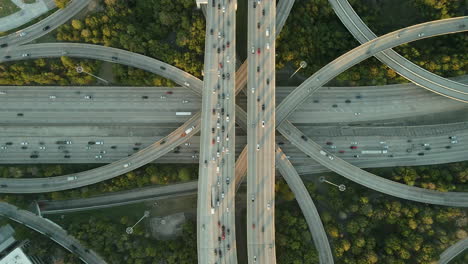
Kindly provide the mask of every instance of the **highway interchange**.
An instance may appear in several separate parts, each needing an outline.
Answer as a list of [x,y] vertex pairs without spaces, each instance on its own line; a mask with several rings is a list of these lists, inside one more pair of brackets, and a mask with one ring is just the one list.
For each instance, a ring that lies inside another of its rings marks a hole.
[[[277,128],[283,135],[300,149],[326,167],[354,180],[360,182],[357,178],[365,176],[369,179],[373,177],[382,179],[374,175],[369,175],[336,157],[332,160],[333,155],[327,150],[323,156],[319,150],[323,149],[310,140],[305,144],[300,132],[286,120],[290,113],[304,101],[317,89],[340,72],[361,60],[394,46],[417,39],[445,33],[451,33],[466,30],[466,17],[456,19],[448,19],[437,22],[431,22],[430,27],[427,27],[428,23],[397,31],[371,41],[340,57],[337,61],[342,61],[337,68],[333,61],[329,66],[330,70],[323,69],[315,74],[284,99],[276,111],[279,115],[276,120],[277,124],[282,124]],[[26,192],[42,192],[82,186],[117,176],[147,163],[168,152],[177,146],[188,141],[191,136],[197,133],[200,128],[200,115],[195,112],[189,120],[165,139],[159,141],[128,158],[94,170],[80,174],[70,182],[70,175],[57,177],[57,181],[53,179],[39,179],[32,181],[22,180],[20,184],[15,186],[15,181],[8,182],[8,187],[1,190],[8,192],[24,192],[21,187],[28,186]],[[2,52],[6,51],[7,56],[12,56],[8,60],[24,59],[23,54],[28,54],[27,58],[67,56],[98,59],[125,64],[147,70],[173,80],[198,95],[202,94],[201,89],[203,85],[200,80],[171,66],[147,57],[116,49],[100,47],[95,45],[56,43],[52,44],[46,44],[28,45],[0,50],[0,62],[5,58]],[[430,203],[460,206],[467,206],[466,195],[462,193],[455,194],[451,193],[429,192],[412,187],[405,187],[389,181],[380,182],[381,186],[368,186],[384,192],[381,187],[385,185],[392,186],[393,190],[387,190],[387,193],[407,199]],[[247,69],[249,69],[249,77],[257,73],[251,73],[251,69],[255,69],[255,65],[241,66],[237,74],[232,71],[231,76],[236,79],[235,89],[232,82],[225,87],[232,95],[244,87],[247,80]],[[441,94],[438,89],[445,80],[436,81],[420,80],[410,75],[406,77],[418,85]],[[207,68],[219,65],[215,61],[207,63],[213,59],[208,53],[205,59],[205,73]],[[203,135],[211,133],[211,126],[205,126],[204,122],[201,127],[202,142],[206,142]],[[287,15],[280,12],[276,20],[276,24],[284,25]],[[465,86],[461,85],[457,95],[449,95],[450,98],[467,102],[459,91]],[[230,169],[223,171],[222,175],[234,176],[234,166],[233,162],[229,165]],[[232,116],[237,113],[237,118],[242,119],[238,114],[241,109],[237,108],[235,112],[233,100],[229,103]],[[291,7],[294,1],[280,1],[279,6],[283,4]],[[211,112],[211,108],[202,107],[202,115]],[[193,129],[188,136],[179,136],[192,127]],[[98,180],[91,181],[87,180],[90,175],[98,176]],[[203,90],[208,92],[210,82],[206,81]],[[239,160],[236,164],[236,168],[246,168]],[[34,123],[34,118],[28,117],[24,123]],[[257,255],[249,254],[249,261],[253,262]],[[204,92],[202,106],[207,104],[206,93]],[[200,149],[200,156],[206,157],[206,150]],[[235,262],[235,250],[233,250],[234,258],[228,258],[227,262]],[[324,254],[321,250],[321,263],[330,263],[324,261]],[[274,257],[272,262],[268,262],[264,259],[260,259],[259,263],[274,263]],[[226,9],[229,15],[235,14],[235,10]],[[227,200],[233,199],[234,191],[230,191],[233,196]],[[354,116],[363,116],[355,114],[361,112],[354,112]],[[234,133],[234,126],[232,125],[232,136]],[[71,186],[64,187],[64,182]],[[300,190],[295,185],[292,189]],[[256,27],[255,23],[248,27]],[[200,157],[201,169],[203,161]],[[207,25],[207,40],[209,33]],[[399,194],[403,189],[408,190]],[[244,162],[246,155],[242,155]],[[235,30],[230,33],[234,36]],[[240,74],[242,69],[245,74]],[[234,137],[229,141],[234,142]],[[349,172],[343,171],[344,167]],[[42,182],[37,186],[37,181]],[[108,174],[104,178],[102,174]],[[207,188],[207,184],[201,187]],[[445,91],[446,95],[451,92]],[[233,161],[235,156],[231,155]],[[210,79],[205,75],[206,80]],[[166,120],[160,123],[167,123]],[[396,71],[401,73],[401,69]],[[229,222],[232,226],[234,222]],[[199,258],[204,255],[199,254]],[[212,11],[219,12],[217,9]],[[234,54],[231,58],[235,58]],[[205,118],[201,118],[205,122]],[[282,151],[278,148],[278,152]],[[207,175],[202,173],[199,175]]]

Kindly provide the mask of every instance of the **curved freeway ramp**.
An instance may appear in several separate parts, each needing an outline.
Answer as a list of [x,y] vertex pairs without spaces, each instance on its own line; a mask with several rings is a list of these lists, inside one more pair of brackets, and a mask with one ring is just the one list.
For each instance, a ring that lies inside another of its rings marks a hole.
[[[426,38],[433,36],[462,32],[468,30],[468,17],[459,17],[457,18],[447,19],[429,22],[416,25],[392,32],[365,43],[341,56],[322,68],[306,80],[281,102],[277,109],[276,116],[277,124],[280,124],[318,89],[338,75],[354,65],[380,52],[393,47],[416,40]],[[433,90],[434,83],[429,80],[425,80],[424,84],[420,84]],[[468,102],[468,94],[463,99],[464,102]],[[462,98],[458,93],[458,99]]]
[[151,200],[155,200],[171,198],[196,194],[197,192],[197,181],[193,181],[189,182],[162,186],[154,186],[125,191],[104,194],[88,198],[53,201],[39,201],[38,204],[42,215],[47,214],[58,214],[89,210],[105,208],[130,204]]
[[[158,158],[170,151],[175,147],[185,142],[200,130],[200,114],[197,113],[183,125],[173,132],[167,137],[136,153],[129,157],[93,170],[62,176],[50,178],[22,179],[0,179],[0,193],[35,193],[56,191],[76,188],[92,184],[118,176],[142,166]],[[161,61],[142,55],[119,49],[89,44],[67,43],[46,43],[44,44],[38,44],[19,46],[12,50],[5,53],[0,50],[0,62],[26,59],[56,57],[65,56],[84,58],[103,60],[135,67],[152,72],[187,87],[197,94],[201,95],[202,81],[195,77],[179,69]],[[192,132],[184,137],[181,136],[185,130],[191,127],[195,127]],[[9,54],[10,59],[5,59],[4,55]],[[22,54],[30,54],[23,58]]]
[[[89,44],[71,43],[43,43],[39,44],[34,44],[19,46],[11,50],[4,51],[0,49],[0,62],[40,58],[54,58],[64,56],[100,60],[126,65],[145,70],[161,76],[188,88],[196,94],[201,96],[202,86],[202,81],[194,76],[179,69],[171,65],[147,56],[115,48]],[[7,55],[12,57],[8,59],[4,58]],[[26,56],[22,55],[29,54]]]
[[276,166],[293,192],[307,222],[316,248],[319,254],[319,260],[321,264],[330,264],[334,263],[333,257],[330,245],[323,225],[319,214],[304,184],[292,165],[286,157],[286,156],[278,146],[276,148]]
[[335,172],[357,183],[374,190],[396,197],[408,200],[431,204],[461,207],[468,207],[468,193],[460,192],[441,192],[420,188],[394,182],[367,172],[323,150],[321,146],[304,136],[301,131],[292,125],[289,121],[284,121],[278,128],[279,132],[289,140],[293,144],[305,153],[310,156],[322,165]]
[[468,237],[464,239],[459,241],[445,250],[440,256],[438,263],[439,264],[446,264],[463,252],[468,249]]
[[[74,16],[89,4],[92,0],[72,0],[64,9],[60,9],[49,16],[30,26],[20,31],[27,34],[24,36],[20,36],[16,33],[12,33],[6,36],[0,38],[0,45],[6,44],[9,46],[4,48],[0,48],[0,51],[6,50],[10,50],[10,47],[15,46],[21,45],[32,41],[49,33],[58,27],[66,22]],[[45,30],[44,29],[47,25],[49,28]]]
[[101,258],[95,252],[84,247],[74,238],[66,233],[67,232],[58,225],[47,219],[38,216],[30,212],[20,209],[15,206],[0,201],[0,214],[28,227],[48,237],[79,257],[84,263],[91,264],[102,264],[107,263]]
[[[36,178],[20,179],[0,178],[0,193],[36,193],[57,191],[81,187],[116,177],[142,166],[158,158],[174,149],[177,146],[185,142],[200,130],[200,113],[197,113],[183,125],[166,137],[129,157],[98,168],[78,173],[48,178]],[[184,131],[194,126],[192,132],[182,137]]]
[[[397,53],[391,49],[375,54],[375,57],[388,66],[407,79],[413,82],[417,85],[444,96],[461,101],[466,102],[466,95],[468,95],[468,86],[464,84],[448,79],[442,77],[432,73],[416,65]],[[329,0],[329,1],[339,18],[356,39],[362,44],[374,39],[377,37],[364,22],[360,18],[347,0]],[[434,84],[430,86],[426,86],[425,83],[428,80]]]

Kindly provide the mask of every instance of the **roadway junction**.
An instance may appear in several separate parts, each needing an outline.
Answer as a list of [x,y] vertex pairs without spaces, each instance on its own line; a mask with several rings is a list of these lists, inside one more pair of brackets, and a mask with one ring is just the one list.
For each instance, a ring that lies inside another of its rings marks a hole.
[[[468,20],[465,16],[420,24],[377,37],[365,25],[344,0],[330,1],[341,20],[362,44],[324,67],[283,98],[276,108],[274,102],[279,93],[275,92],[274,69],[274,39],[284,24],[294,1],[280,1],[277,8],[274,3],[256,0],[249,3],[249,39],[248,48],[253,50],[248,59],[235,73],[235,1],[210,1],[206,7],[205,80],[200,80],[166,63],[141,55],[117,49],[86,44],[66,43],[47,43],[18,46],[45,34],[65,21],[90,1],[81,1],[79,6],[53,15],[47,20],[28,29],[27,39],[10,36],[0,39],[0,62],[37,58],[45,58],[65,56],[96,59],[137,67],[170,79],[192,92],[194,97],[202,95],[201,100],[164,95],[150,95],[154,99],[180,102],[182,109],[192,114],[172,121],[165,115],[179,109],[179,104],[157,104],[164,110],[152,121],[148,118],[135,119],[135,123],[149,123],[147,131],[156,125],[159,134],[141,132],[142,136],[134,143],[133,134],[100,136],[84,135],[57,140],[57,126],[64,114],[83,112],[83,108],[66,109],[65,104],[79,100],[93,106],[98,92],[92,88],[82,94],[67,94],[57,89],[37,102],[38,112],[8,104],[2,111],[2,120],[20,123],[0,131],[6,134],[18,129],[19,124],[33,126],[54,107],[67,110],[55,113],[49,125],[56,126],[48,139],[32,136],[39,146],[62,145],[76,146],[103,145],[104,140],[117,148],[123,138],[133,144],[141,143],[132,148],[134,153],[121,153],[108,159],[94,158],[100,161],[112,163],[89,171],[46,179],[0,179],[2,193],[39,193],[81,187],[118,176],[162,157],[176,148],[184,146],[193,154],[192,159],[200,163],[200,176],[198,184],[198,255],[200,263],[237,263],[235,236],[225,230],[234,229],[233,206],[236,183],[247,173],[248,193],[248,228],[253,231],[248,235],[249,263],[275,263],[274,230],[274,193],[271,189],[275,164],[294,192],[303,211],[320,255],[320,263],[333,263],[330,247],[316,210],[298,175],[282,148],[294,147],[306,155],[305,164],[311,159],[316,161],[316,169],[325,167],[369,188],[401,198],[425,203],[464,207],[468,206],[468,195],[464,193],[444,193],[398,184],[361,170],[356,166],[368,166],[375,158],[380,166],[388,159],[399,165],[405,160],[417,162],[428,155],[427,163],[461,160],[466,156],[466,148],[462,145],[465,129],[464,121],[441,127],[414,127],[411,134],[406,126],[396,126],[391,129],[400,134],[395,137],[385,134],[371,138],[369,133],[378,132],[378,128],[309,127],[301,123],[310,108],[329,109],[331,100],[336,100],[336,94],[330,93],[328,97],[310,98],[316,91],[340,73],[368,57],[375,56],[416,85],[449,98],[442,100],[449,107],[431,111],[435,114],[443,109],[449,114],[464,115],[463,103],[467,101],[465,80],[455,81],[433,75],[412,64],[391,50],[395,46],[427,37],[466,31]],[[341,117],[337,112],[317,123],[327,124],[354,117],[353,122],[378,123],[381,119],[399,123],[406,117],[426,114],[425,109],[415,113],[404,107],[396,114],[385,110],[375,116],[364,106],[356,110],[349,94],[340,105],[350,116]],[[113,131],[122,111],[109,111],[109,106],[119,101],[135,101],[128,109],[127,116],[134,116],[135,105],[150,98],[147,94],[128,97],[119,95],[92,110],[103,114],[101,118],[117,117],[101,130]],[[15,94],[15,89],[10,87],[2,94],[21,101],[34,98],[35,94]],[[247,95],[247,113],[234,103],[234,98],[242,89]],[[1,150],[19,154],[13,146],[27,146],[25,139],[19,136]],[[466,243],[461,242],[443,256],[455,256]],[[353,102],[366,98],[361,90],[354,98]],[[90,126],[85,118],[76,122],[78,126]],[[95,157],[106,156],[101,147]],[[332,129],[336,135],[333,139],[326,135]],[[425,94],[432,100],[438,100],[442,97]],[[294,113],[299,107],[303,107],[303,114]],[[284,136],[280,137],[274,137],[275,129]],[[76,155],[90,158],[88,152]],[[14,210],[7,205],[11,219]],[[339,108],[338,103],[331,103],[333,109]],[[248,143],[244,149],[237,142]],[[56,160],[58,156],[51,156],[48,160]],[[88,263],[103,263],[96,259]],[[372,95],[372,88],[366,88],[368,93]],[[148,104],[144,111],[152,111]],[[199,144],[199,151],[191,149]],[[313,102],[302,106],[308,99]],[[201,137],[192,137],[199,132]],[[417,154],[410,159],[406,156]],[[433,133],[420,131],[438,131]]]

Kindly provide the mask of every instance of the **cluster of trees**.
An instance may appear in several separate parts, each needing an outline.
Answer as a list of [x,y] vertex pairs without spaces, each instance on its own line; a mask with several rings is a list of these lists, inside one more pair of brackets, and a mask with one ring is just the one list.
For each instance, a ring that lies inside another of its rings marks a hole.
[[78,65],[82,66],[84,71],[92,73],[96,72],[100,66],[100,62],[91,60],[78,60],[67,57],[62,57],[59,59],[38,59],[19,62],[5,63],[0,64],[0,85],[60,85],[64,86],[69,85],[88,85],[97,81],[94,78],[86,74],[78,73],[75,68]]
[[[140,168],[109,180],[81,188],[57,192],[40,194],[24,195],[4,194],[0,195],[0,201],[5,201],[22,207],[26,207],[33,200],[49,199],[54,200],[59,200],[75,198],[85,198],[108,192],[113,192],[126,190],[153,185],[164,185],[172,183],[183,182],[198,179],[198,165],[186,165],[160,164],[149,164]],[[77,165],[69,164],[71,165],[30,165],[0,166],[0,175],[6,178],[48,177],[58,176],[91,169],[98,166],[85,164]]]
[[[120,218],[120,222],[116,222],[112,217],[104,217],[75,218],[73,222],[64,227],[70,234],[95,251],[109,263],[126,263],[130,264],[159,263],[175,264],[184,263],[197,263],[196,242],[196,227],[195,222],[188,220],[183,226],[183,238],[162,241],[154,239],[147,235],[147,229],[145,232],[145,226],[141,224],[135,227],[133,234],[129,235],[125,233],[125,229],[132,223],[138,222],[138,218],[130,219],[124,216]],[[69,260],[65,263],[76,264],[82,263],[79,261],[71,261]]]
[[[316,205],[319,209],[322,221],[330,241],[336,262],[341,263],[365,264],[380,263],[388,264],[421,263],[431,263],[437,260],[441,252],[458,240],[468,237],[467,229],[468,219],[466,212],[458,208],[440,207],[402,200],[378,193],[337,177],[335,182],[346,183],[347,189],[344,193],[328,186],[317,186],[308,182],[307,187]],[[303,234],[308,229],[298,206],[292,206],[290,201],[277,207],[276,214],[278,258],[287,258],[287,263],[313,263],[313,255],[309,256],[307,262],[304,258],[306,254],[300,252],[301,248],[310,246],[313,242],[308,236]],[[297,248],[295,254],[288,254],[292,247]],[[283,229],[284,225],[288,225],[287,230]],[[290,226],[291,221],[296,224]]]
[[[337,17],[327,0],[310,0],[295,3],[292,13],[280,35],[277,46],[277,70],[289,65],[294,69],[299,67],[300,60],[308,62],[308,67],[302,70],[302,74],[309,76],[325,65],[346,52],[359,45]],[[400,28],[423,22],[437,19],[463,15],[463,9],[459,1],[442,1],[420,0],[408,2],[380,1],[378,5],[372,5],[367,2],[357,1],[350,1],[353,7],[366,23],[378,36]],[[460,47],[466,43],[466,36],[461,34],[437,37],[404,45],[396,49],[401,54],[423,68],[440,75],[448,77],[466,74],[468,55]],[[355,66],[339,75],[332,83],[336,85],[378,85],[407,82],[406,80],[372,57]],[[391,19],[395,16],[399,19]]]
[[[196,9],[195,2],[190,0],[146,0],[142,1],[104,0],[104,10],[90,15],[81,20],[75,19],[59,28],[56,36],[59,41],[83,42],[109,46],[123,49],[153,57],[171,64],[199,77],[203,68],[205,20],[201,12]],[[138,70],[130,70],[122,66],[117,73],[117,79],[123,80],[128,84],[139,83],[142,73]],[[162,80],[152,81],[153,77],[143,85],[158,83]]]
[[447,164],[407,167],[396,167],[372,169],[372,172],[380,176],[412,186],[416,186],[424,188],[446,192],[447,191],[459,191],[468,192],[468,161],[452,163]]
[[54,0],[55,3],[58,8],[62,9],[66,7],[66,5],[71,1],[69,0]]

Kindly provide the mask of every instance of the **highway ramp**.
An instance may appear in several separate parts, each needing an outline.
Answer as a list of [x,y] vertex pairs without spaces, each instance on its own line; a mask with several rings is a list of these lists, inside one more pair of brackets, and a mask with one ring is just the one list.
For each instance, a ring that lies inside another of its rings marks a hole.
[[28,211],[22,210],[13,205],[4,202],[0,202],[0,215],[4,216],[10,219],[26,226],[40,233],[53,240],[72,253],[76,254],[84,263],[91,264],[102,264],[107,263],[93,251],[84,247],[73,237],[67,234],[67,232],[61,227],[48,219],[36,215]]

